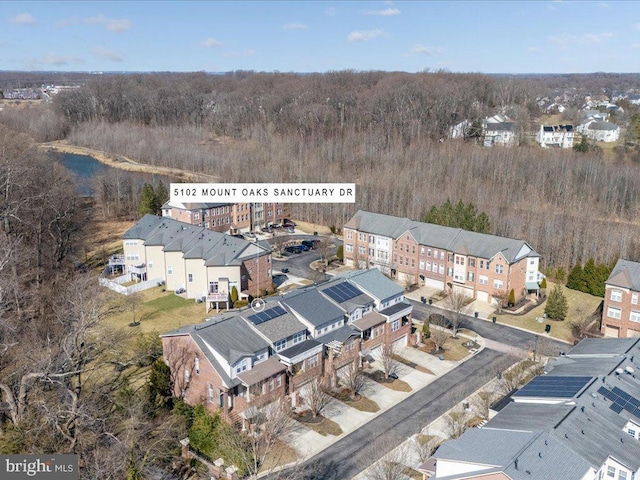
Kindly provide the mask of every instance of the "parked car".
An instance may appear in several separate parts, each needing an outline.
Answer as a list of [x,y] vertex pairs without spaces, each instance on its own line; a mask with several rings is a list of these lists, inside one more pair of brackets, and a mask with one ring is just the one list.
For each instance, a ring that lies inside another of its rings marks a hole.
[[287,229],[286,227],[286,232],[289,233],[295,233],[295,231],[293,227],[288,227]]
[[256,238],[256,235],[252,232],[247,232],[243,235],[246,237],[251,238]]
[[303,240],[301,243],[301,244],[306,246],[310,249],[316,249],[319,242],[319,240]]
[[288,246],[290,247],[286,247],[285,250],[286,252],[291,253],[298,254],[302,252],[302,248],[299,246]]
[[299,246],[302,252],[303,251],[308,251],[311,249],[306,245],[303,244],[299,245]]
[[270,227],[261,227],[261,231],[265,233],[272,233],[272,228]]

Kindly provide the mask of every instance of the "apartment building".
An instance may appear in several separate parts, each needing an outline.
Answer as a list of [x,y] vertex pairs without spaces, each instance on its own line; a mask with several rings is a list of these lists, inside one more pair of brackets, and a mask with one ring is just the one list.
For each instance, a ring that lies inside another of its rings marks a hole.
[[220,411],[230,418],[249,422],[255,409],[278,398],[288,398],[293,406],[304,403],[304,386],[317,377],[333,386],[352,363],[359,366],[373,356],[380,354],[382,344],[400,348],[410,341],[412,306],[404,300],[403,290],[376,269],[348,274],[316,286],[310,286],[266,299],[264,309],[257,310],[249,308],[220,314],[200,324],[187,326],[161,336],[164,357],[173,374],[175,394],[183,396],[189,404],[202,403],[213,411]]
[[208,309],[227,304],[231,290],[236,287],[240,297],[257,296],[272,285],[271,249],[261,244],[248,241],[170,218],[156,216],[147,214],[123,235],[123,246],[126,272],[141,280],[155,280],[165,282],[167,289],[183,293],[186,297],[205,301]]
[[601,331],[607,337],[640,337],[640,263],[619,259],[605,284],[605,295]]
[[235,234],[239,232],[252,231],[274,224],[281,224],[290,217],[288,205],[280,203],[198,203],[168,202],[162,206],[162,216],[221,232]]
[[543,277],[539,270],[539,254],[525,241],[501,237],[415,221],[405,218],[373,213],[360,210],[343,226],[345,264],[359,268],[375,268],[404,283],[424,285],[443,290],[448,289],[458,291],[472,298],[491,303],[504,300],[512,289],[517,300],[539,291],[539,282]]

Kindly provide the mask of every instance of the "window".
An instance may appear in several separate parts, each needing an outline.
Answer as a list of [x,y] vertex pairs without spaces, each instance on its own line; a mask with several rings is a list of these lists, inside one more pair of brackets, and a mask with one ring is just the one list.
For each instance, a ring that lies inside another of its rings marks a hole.
[[294,345],[298,343],[303,342],[305,339],[305,333],[303,332],[299,332],[293,336],[293,343]]
[[621,480],[627,480],[627,472],[623,470],[620,470],[618,473],[618,479]]
[[496,264],[495,267],[495,272],[498,274],[503,274],[503,265],[500,265]]
[[375,242],[375,238],[374,236],[370,236],[369,238],[369,242],[370,244],[374,244]]
[[635,322],[639,322],[640,324],[640,311],[634,310],[632,310],[630,314],[630,321]]
[[200,365],[199,358],[196,354],[194,363],[195,373],[198,374],[200,373]]
[[369,248],[369,256],[374,257],[375,253],[375,250],[373,248]]
[[414,268],[415,266],[415,261],[412,257],[411,262],[411,267]]
[[611,293],[610,299],[613,301],[617,302],[621,302],[622,300],[622,292],[618,290],[612,290]]
[[358,251],[360,255],[364,255],[366,252],[365,247],[363,246],[359,246],[358,249]]
[[431,262],[426,262],[426,269],[427,271],[431,271]]
[[399,328],[399,324],[400,320],[398,319],[396,320],[394,320],[391,324],[391,332],[394,332],[398,330]]
[[503,281],[501,280],[495,279],[493,283],[493,287],[497,289],[502,289],[503,287]]
[[399,256],[399,264],[401,265],[403,262],[403,257],[401,256]]
[[212,384],[209,384],[208,387],[208,399],[209,403],[213,403],[214,401],[214,389]]
[[425,253],[425,248],[423,247],[421,247],[421,254],[424,255]]
[[634,305],[638,304],[638,293],[632,293],[631,300],[631,304],[635,304]]
[[318,366],[318,356],[317,354],[313,356],[308,358],[306,361],[306,365],[307,369],[312,369]]
[[126,256],[126,260],[131,261],[135,261],[139,260],[139,255],[137,254],[130,254]]
[[453,269],[452,267],[448,267],[447,271],[447,275],[451,277],[452,275],[453,277]]
[[269,391],[273,391],[275,387],[275,383],[273,377],[269,382]]
[[282,383],[282,378],[280,374],[277,378],[276,376],[276,386],[277,388],[281,387]]
[[347,238],[347,239],[351,240],[353,237],[353,232],[349,230],[346,234]]
[[352,253],[353,251],[353,245],[351,244],[346,244],[346,252],[348,253]]
[[607,315],[609,318],[620,319],[621,317],[621,309],[613,307],[608,307]]
[[425,268],[425,262],[424,260],[420,260],[419,264],[419,268],[420,270],[424,270]]
[[127,246],[134,246],[138,245],[138,241],[136,240],[125,240],[124,245]]
[[350,341],[344,345],[345,351],[348,352],[353,350],[355,346],[355,341]]
[[488,285],[488,277],[483,275],[479,275],[478,279],[478,283],[482,285]]
[[173,266],[169,265],[167,267],[167,273],[168,275],[172,275],[173,271],[172,267]]
[[636,432],[634,429],[628,428],[627,433],[631,436],[635,438]]
[[439,274],[444,274],[444,270],[445,268],[444,264],[440,264],[439,267]]
[[468,264],[470,266],[468,267],[475,268],[475,259],[471,258],[468,260]]
[[247,366],[246,361],[243,361],[243,362],[235,367],[235,373],[238,374],[246,370],[247,370]]
[[276,341],[274,345],[276,350],[276,351],[280,351],[284,349],[285,348],[287,344],[286,339],[282,340]]
[[440,259],[443,260],[445,259],[445,253],[446,252],[442,251],[440,253]]
[[448,257],[448,262],[453,262],[454,259],[454,255],[451,253],[449,253],[447,257]]
[[193,216],[194,221],[195,220],[198,220],[200,215],[199,216],[199,212],[195,212]]
[[148,265],[149,268],[153,268],[153,260],[149,260]]
[[607,466],[607,476],[612,477],[612,478],[615,477],[615,467],[611,466]]
[[482,269],[484,268],[484,260],[480,260],[479,264],[479,268]]
[[474,273],[472,272],[468,272],[468,281],[473,282],[474,280]]
[[431,257],[431,248],[428,248],[427,251],[427,256],[430,257]]
[[191,283],[193,282],[193,276],[192,274],[188,274],[188,282]]
[[437,260],[438,256],[438,250],[436,249],[434,249],[433,254],[434,254],[434,258],[436,258]]
[[486,265],[486,269],[489,270],[490,268],[490,261],[487,261]]

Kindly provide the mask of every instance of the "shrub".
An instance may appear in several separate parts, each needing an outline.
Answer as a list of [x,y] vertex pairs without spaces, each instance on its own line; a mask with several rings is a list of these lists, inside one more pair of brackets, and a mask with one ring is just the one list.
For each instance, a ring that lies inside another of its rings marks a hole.
[[546,289],[547,288],[547,284],[546,277],[544,277],[541,282],[540,284],[540,288],[542,289]]
[[515,304],[515,294],[514,289],[511,289],[509,293],[508,302],[508,303],[510,306],[514,306]]

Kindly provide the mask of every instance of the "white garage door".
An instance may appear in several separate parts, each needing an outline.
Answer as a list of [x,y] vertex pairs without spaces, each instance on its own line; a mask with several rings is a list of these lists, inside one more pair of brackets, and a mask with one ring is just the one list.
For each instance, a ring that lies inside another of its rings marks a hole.
[[619,328],[615,327],[605,326],[604,333],[605,337],[611,337],[618,338],[619,336]]
[[444,290],[444,282],[436,279],[426,278],[425,281],[425,286],[436,288],[440,290]]
[[396,352],[403,347],[407,346],[407,335],[405,335],[393,341],[392,345],[392,349],[395,353]]
[[630,338],[635,338],[640,337],[640,331],[629,329],[627,331],[627,337]]
[[489,297],[488,292],[477,291],[477,299],[481,301],[486,302],[488,303],[489,299]]
[[458,285],[453,285],[453,291],[464,295],[467,297],[472,298],[473,296],[473,290],[468,288],[463,287]]

